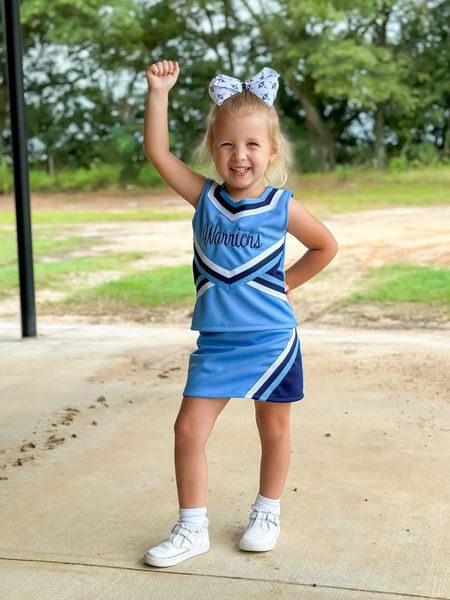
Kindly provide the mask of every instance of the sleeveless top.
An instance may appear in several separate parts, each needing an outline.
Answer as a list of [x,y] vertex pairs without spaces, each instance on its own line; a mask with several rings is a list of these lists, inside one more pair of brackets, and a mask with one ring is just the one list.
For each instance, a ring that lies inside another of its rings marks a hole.
[[208,179],[200,196],[192,222],[194,251],[193,270],[197,294],[191,329],[202,331],[243,331],[285,329],[296,327],[297,322],[285,291],[284,265],[286,229],[288,217],[288,204],[293,192],[268,186],[260,197],[235,201],[227,194],[224,184],[220,185]]

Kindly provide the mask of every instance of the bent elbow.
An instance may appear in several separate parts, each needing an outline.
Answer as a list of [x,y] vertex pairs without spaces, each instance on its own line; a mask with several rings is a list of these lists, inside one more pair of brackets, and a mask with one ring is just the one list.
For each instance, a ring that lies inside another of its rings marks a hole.
[[144,148],[144,152],[146,157],[153,167],[159,172],[158,159],[156,155],[148,149]]
[[332,258],[334,258],[338,252],[339,248],[338,244],[335,238],[333,236],[331,247]]
[[337,253],[339,248],[337,242],[333,236],[329,241],[326,246],[325,251],[327,258],[327,264],[331,262],[335,257]]

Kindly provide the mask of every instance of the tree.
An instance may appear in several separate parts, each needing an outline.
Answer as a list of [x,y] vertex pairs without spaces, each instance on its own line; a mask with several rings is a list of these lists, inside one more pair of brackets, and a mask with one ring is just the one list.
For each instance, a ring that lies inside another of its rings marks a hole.
[[[142,149],[142,127],[146,86],[144,69],[162,56],[180,60],[181,80],[171,94],[170,127],[172,147],[181,158],[188,161],[203,132],[205,119],[211,105],[207,89],[211,77],[221,71],[245,79],[268,63],[281,73],[277,104],[288,133],[294,141],[302,169],[332,168],[337,162],[372,162],[381,168],[390,156],[400,154],[412,158],[422,146],[442,156],[450,156],[450,84],[448,76],[450,64],[450,0],[209,0],[118,0],[109,4],[101,0],[22,0],[25,84],[31,160],[45,162],[50,173],[65,166],[88,165],[99,162],[115,162],[127,165],[129,171],[145,159]],[[5,85],[0,85],[0,149],[5,155],[11,151]]]

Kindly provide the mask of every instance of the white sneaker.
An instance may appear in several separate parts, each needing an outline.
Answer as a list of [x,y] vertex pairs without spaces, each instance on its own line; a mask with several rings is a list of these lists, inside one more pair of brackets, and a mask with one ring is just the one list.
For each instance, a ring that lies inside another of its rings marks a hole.
[[206,552],[210,550],[210,545],[208,529],[208,519],[206,519],[206,524],[203,528],[199,529],[189,524],[178,521],[173,528],[169,536],[162,542],[158,545],[147,550],[144,556],[144,561],[150,565],[160,567],[166,567],[175,565],[187,559]]
[[239,542],[239,549],[247,551],[267,551],[271,550],[275,547],[280,531],[280,519],[279,515],[256,506],[252,505],[252,512],[250,513],[249,522],[246,530]]

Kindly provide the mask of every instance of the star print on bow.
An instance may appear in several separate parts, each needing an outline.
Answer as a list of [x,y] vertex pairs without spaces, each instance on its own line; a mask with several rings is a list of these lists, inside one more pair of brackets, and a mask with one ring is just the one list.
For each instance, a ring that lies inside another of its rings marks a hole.
[[279,74],[271,68],[265,67],[255,75],[244,82],[236,78],[221,74],[213,78],[209,86],[209,93],[213,100],[217,105],[221,105],[225,100],[232,96],[245,90],[250,91],[262,100],[269,106],[273,105],[277,92],[279,86],[278,81]]

